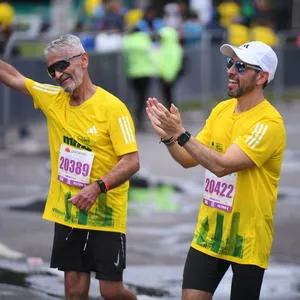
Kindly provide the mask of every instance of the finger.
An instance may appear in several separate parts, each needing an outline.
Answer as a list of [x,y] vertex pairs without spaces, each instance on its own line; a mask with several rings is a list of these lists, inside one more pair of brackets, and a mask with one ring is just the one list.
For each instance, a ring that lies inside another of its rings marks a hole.
[[170,111],[173,113],[174,113],[178,112],[178,108],[172,103],[170,107]]
[[161,121],[159,119],[151,110],[147,109],[146,111],[149,117],[149,118],[153,124],[159,127],[161,126]]
[[68,202],[70,202],[75,205],[77,203],[78,199],[77,198],[79,197],[75,196],[73,197],[69,199],[68,198]]
[[153,97],[149,97],[147,101],[147,103],[149,106],[153,106],[156,105],[157,101],[157,99]]

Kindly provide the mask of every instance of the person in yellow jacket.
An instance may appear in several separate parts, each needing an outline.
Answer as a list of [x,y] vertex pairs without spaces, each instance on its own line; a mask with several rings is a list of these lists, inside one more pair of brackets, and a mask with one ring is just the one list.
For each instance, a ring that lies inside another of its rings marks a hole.
[[169,110],[155,98],[148,98],[146,110],[155,132],[166,146],[171,156],[186,169],[200,165],[205,168],[203,191],[197,224],[184,267],[182,290],[182,300],[194,299],[205,300],[212,299],[214,293],[227,270],[231,268],[233,273],[230,300],[258,300],[265,271],[267,267],[273,241],[274,225],[274,218],[281,168],[286,141],[286,135],[283,118],[278,111],[264,96],[264,88],[273,80],[278,62],[276,54],[270,46],[258,41],[252,41],[238,47],[227,44],[222,45],[220,50],[227,58],[226,66],[228,79],[227,84],[227,93],[230,98],[217,104],[207,119],[203,129],[194,137],[183,125],[179,109],[173,104]]
[[255,40],[263,42],[272,47],[276,47],[279,43],[277,35],[275,31],[272,27],[270,22],[266,19],[261,19],[261,18],[257,20],[256,20],[250,30],[249,35],[251,39],[251,40]]
[[179,42],[179,35],[177,31],[173,28],[169,27],[165,27],[159,31],[160,43],[157,49],[155,50],[153,55],[155,63],[156,69],[156,75],[159,79],[160,84],[162,89],[163,98],[169,108],[173,102],[174,104],[173,89],[180,75],[183,66],[184,58],[184,52],[182,47]]
[[224,0],[224,1],[220,3],[217,7],[217,10],[220,16],[220,25],[223,27],[227,28],[234,20],[239,14],[240,16],[241,9],[239,4],[234,0]]
[[227,39],[228,43],[237,46],[245,43],[249,41],[250,41],[249,32],[249,27],[242,23],[242,16],[237,16],[232,23],[228,25],[227,30]]
[[4,52],[5,46],[9,38],[12,33],[12,23],[15,15],[15,11],[13,6],[6,1],[0,1],[0,54]]

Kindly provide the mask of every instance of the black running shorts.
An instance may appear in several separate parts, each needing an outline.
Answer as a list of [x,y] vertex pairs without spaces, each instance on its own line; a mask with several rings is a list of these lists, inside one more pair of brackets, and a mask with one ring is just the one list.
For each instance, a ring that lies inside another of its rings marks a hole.
[[91,230],[78,229],[69,227],[55,223],[55,229],[52,253],[50,267],[65,271],[90,272],[95,272],[96,278],[100,280],[117,281],[122,281],[123,277],[123,271],[126,266],[126,236],[121,233]]
[[253,265],[246,265],[234,263],[207,255],[191,247],[188,253],[184,269],[182,289],[192,289],[204,291],[211,293],[213,295],[216,289],[227,270],[231,266],[233,274],[230,300],[258,300],[259,298],[264,273],[264,269]]

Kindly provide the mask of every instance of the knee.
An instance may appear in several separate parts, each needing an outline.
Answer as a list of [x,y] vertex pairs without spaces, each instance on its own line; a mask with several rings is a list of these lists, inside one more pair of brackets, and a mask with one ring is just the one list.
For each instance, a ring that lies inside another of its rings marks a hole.
[[113,300],[122,299],[122,285],[120,282],[116,282],[110,281],[111,282],[103,281],[100,284],[100,292],[102,297],[106,300]]
[[66,296],[67,300],[80,299],[88,299],[88,291],[80,289],[76,287],[66,287]]

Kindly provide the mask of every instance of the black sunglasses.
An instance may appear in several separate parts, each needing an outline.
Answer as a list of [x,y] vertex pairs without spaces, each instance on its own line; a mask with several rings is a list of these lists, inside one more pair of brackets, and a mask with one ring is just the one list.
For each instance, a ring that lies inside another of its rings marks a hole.
[[253,65],[250,65],[240,61],[236,61],[236,63],[232,57],[228,57],[226,63],[226,67],[228,71],[234,64],[237,72],[240,73],[240,74],[245,72],[247,68],[253,69],[259,71],[263,71],[261,67]]
[[62,72],[70,66],[70,60],[74,58],[78,57],[82,55],[82,52],[81,54],[75,55],[68,58],[66,58],[62,60],[60,60],[51,65],[47,68],[47,71],[50,77],[53,78],[55,77],[55,71]]

